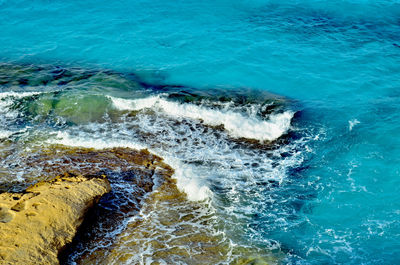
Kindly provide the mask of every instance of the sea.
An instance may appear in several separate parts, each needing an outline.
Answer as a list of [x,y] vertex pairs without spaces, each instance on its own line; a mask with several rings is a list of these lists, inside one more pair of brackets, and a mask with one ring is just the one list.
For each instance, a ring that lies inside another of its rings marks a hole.
[[[113,231],[103,231],[108,244],[102,242],[82,244],[72,252],[66,262],[74,264],[400,264],[400,1],[394,0],[228,0],[120,0],[116,1],[0,0],[0,191],[16,191],[40,176],[43,168],[26,164],[26,156],[35,156],[36,150],[54,145],[98,149],[120,147],[147,149],[160,157],[175,170],[176,189],[174,196],[155,196],[162,191],[156,189],[143,199],[138,214],[122,219]],[[83,252],[92,254],[90,261],[81,256]]]

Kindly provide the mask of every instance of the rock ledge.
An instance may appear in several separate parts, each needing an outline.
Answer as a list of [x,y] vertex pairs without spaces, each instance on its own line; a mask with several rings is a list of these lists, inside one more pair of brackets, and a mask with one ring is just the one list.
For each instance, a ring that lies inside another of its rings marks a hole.
[[0,193],[0,264],[59,264],[57,257],[60,250],[72,240],[86,213],[100,198],[104,194],[110,191],[110,185],[105,176],[96,177],[73,176],[65,174],[48,181],[43,181],[29,187],[22,193]]

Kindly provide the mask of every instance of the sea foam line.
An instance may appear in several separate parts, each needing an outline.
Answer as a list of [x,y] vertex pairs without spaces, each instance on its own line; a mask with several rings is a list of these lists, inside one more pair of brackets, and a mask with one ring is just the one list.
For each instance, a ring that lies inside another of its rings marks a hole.
[[42,92],[15,92],[11,91],[9,92],[0,92],[0,111],[7,111],[10,106],[13,102],[13,99],[18,99],[44,93]]
[[44,92],[17,92],[11,91],[9,92],[0,92],[0,99],[6,98],[8,97],[21,98],[25,97],[40,94]]
[[166,163],[170,165],[175,171],[173,176],[177,181],[177,185],[180,190],[186,193],[189,200],[196,201],[200,201],[208,199],[212,194],[211,190],[198,179],[199,176],[194,173],[190,165],[185,165],[178,160],[165,154],[161,154],[155,150],[150,149],[146,146],[136,143],[128,141],[105,140],[101,139],[94,139],[89,135],[86,137],[80,137],[72,136],[66,132],[58,131],[55,138],[50,138],[46,143],[53,144],[59,144],[67,146],[100,149],[120,147],[125,147],[138,150],[143,149],[147,149],[152,153],[162,157]]
[[115,108],[122,110],[129,110],[136,111],[148,108],[158,110],[170,116],[190,119],[201,120],[207,125],[214,126],[223,125],[226,131],[234,138],[241,138],[256,139],[262,141],[272,141],[278,138],[282,135],[289,129],[294,113],[291,111],[270,115],[269,120],[262,120],[255,117],[245,116],[241,113],[230,110],[218,110],[207,107],[186,103],[181,103],[169,101],[159,96],[154,96],[146,98],[130,100],[109,96]]

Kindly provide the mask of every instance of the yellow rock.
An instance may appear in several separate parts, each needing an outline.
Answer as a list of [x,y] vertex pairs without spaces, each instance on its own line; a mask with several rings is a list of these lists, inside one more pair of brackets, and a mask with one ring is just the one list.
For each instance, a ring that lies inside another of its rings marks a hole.
[[67,175],[65,176],[59,176],[53,180],[40,182],[26,189],[25,193],[0,193],[0,264],[59,264],[57,256],[60,250],[67,244],[72,241],[77,229],[82,222],[85,214],[89,208],[93,206],[102,195],[110,191],[110,186],[108,181],[105,177],[97,178],[88,178],[80,176],[76,177]]
[[7,206],[1,205],[0,206],[0,222],[3,223],[7,223],[11,221],[14,217],[16,215],[12,212],[10,210]]

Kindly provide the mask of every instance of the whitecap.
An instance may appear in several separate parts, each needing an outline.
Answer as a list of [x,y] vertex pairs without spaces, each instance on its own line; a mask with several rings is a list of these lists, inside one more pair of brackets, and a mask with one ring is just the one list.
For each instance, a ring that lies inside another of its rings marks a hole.
[[361,122],[356,119],[352,119],[354,120],[350,120],[348,121],[349,125],[349,131],[353,131],[352,130],[354,127],[355,126],[358,124],[361,124],[359,123]]
[[209,107],[187,103],[180,103],[167,100],[159,96],[154,96],[146,98],[132,100],[117,98],[109,96],[115,108],[122,110],[132,110],[136,111],[144,109],[151,109],[162,112],[169,116],[203,121],[205,125],[214,126],[223,125],[225,130],[229,133],[231,137],[240,138],[255,139],[261,141],[271,141],[275,140],[287,132],[290,126],[294,113],[290,111],[270,115],[269,120],[263,120],[254,116],[247,116],[242,113],[233,111],[229,109],[214,109]]

